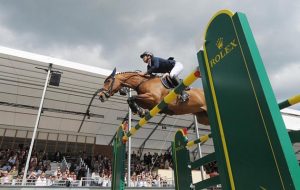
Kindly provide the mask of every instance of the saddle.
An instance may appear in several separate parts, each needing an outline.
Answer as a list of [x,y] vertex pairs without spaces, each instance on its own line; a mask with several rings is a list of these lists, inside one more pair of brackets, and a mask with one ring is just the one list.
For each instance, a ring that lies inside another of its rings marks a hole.
[[[166,89],[172,89],[179,85],[179,83],[175,80],[174,80],[168,75],[165,77],[161,77],[161,82]],[[185,91],[186,89],[186,91],[190,90],[190,87],[186,87]],[[180,79],[180,82],[182,82],[182,79]]]

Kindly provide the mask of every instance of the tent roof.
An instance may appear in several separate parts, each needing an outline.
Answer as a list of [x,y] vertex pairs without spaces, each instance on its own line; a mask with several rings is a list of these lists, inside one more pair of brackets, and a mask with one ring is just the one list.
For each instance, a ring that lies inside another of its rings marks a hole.
[[[96,144],[109,144],[114,135],[116,130],[128,112],[127,98],[116,94],[106,102],[102,103],[96,96],[93,100],[94,93],[100,88],[104,80],[111,72],[111,70],[104,69],[54,58],[2,47],[0,47],[0,67],[1,71],[0,78],[0,115],[1,113],[0,127],[21,130],[27,130],[32,131],[35,123],[38,110],[46,77],[46,70],[51,62],[53,64],[52,71],[58,71],[62,72],[60,84],[59,87],[48,85],[44,103],[43,110],[38,129],[40,131],[96,137]],[[166,149],[169,147],[175,132],[178,128],[191,126],[193,122],[193,117],[189,115],[182,116],[167,116],[161,123],[147,142],[145,148],[154,149]],[[133,147],[139,147],[148,136],[164,115],[160,115],[154,118],[133,137]],[[133,126],[140,120],[137,116],[133,116]],[[90,118],[86,114],[91,99]],[[209,127],[204,127],[203,135]],[[161,128],[162,125],[167,126],[166,130]]]
[[[48,85],[44,103],[43,110],[39,125],[38,130],[43,132],[74,135],[78,137],[83,136],[94,137],[96,143],[106,145],[110,143],[114,135],[116,130],[128,113],[128,106],[125,97],[116,94],[106,102],[101,103],[96,96],[93,100],[94,94],[101,86],[104,80],[112,71],[100,68],[54,58],[21,51],[3,47],[0,47],[0,119],[0,128],[32,131],[36,120],[37,112],[40,102],[46,77],[46,70],[51,62],[53,65],[52,71],[58,71],[62,72],[61,82],[58,87]],[[136,136],[132,137],[132,146],[136,148],[140,147],[146,139],[145,149],[160,149],[165,150],[169,148],[174,135],[178,128],[187,127],[194,129],[192,115],[174,116],[169,116],[159,115],[151,120],[150,122],[140,129]],[[282,110],[283,117],[288,129],[295,130],[299,130],[300,116],[300,111],[289,109]],[[212,141],[208,141],[202,148],[204,155],[213,151]],[[210,133],[209,126],[199,125],[201,135]],[[137,116],[133,116],[133,126],[140,120]],[[195,133],[190,129],[190,139],[195,139]],[[86,115],[88,107],[90,103],[90,118]],[[154,132],[149,138],[149,136],[158,124],[158,126]],[[166,129],[161,128],[166,125]]]

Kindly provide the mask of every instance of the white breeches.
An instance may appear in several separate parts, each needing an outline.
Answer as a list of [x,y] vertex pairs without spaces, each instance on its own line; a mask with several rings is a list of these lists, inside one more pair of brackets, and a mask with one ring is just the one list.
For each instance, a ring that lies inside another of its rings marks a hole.
[[170,77],[173,78],[174,76],[178,76],[182,71],[183,70],[183,66],[182,63],[176,61],[174,66],[170,73]]

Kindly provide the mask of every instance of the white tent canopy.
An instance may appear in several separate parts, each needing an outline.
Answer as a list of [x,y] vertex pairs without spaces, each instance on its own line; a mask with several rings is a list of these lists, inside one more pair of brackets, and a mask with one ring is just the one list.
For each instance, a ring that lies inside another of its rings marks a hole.
[[[94,93],[100,88],[104,80],[111,72],[110,70],[90,66],[54,58],[16,50],[3,47],[0,47],[0,135],[6,136],[31,138],[46,76],[46,70],[51,62],[54,65],[52,71],[57,71],[62,72],[61,82],[58,87],[49,85],[47,90],[42,114],[38,128],[38,139],[45,139],[63,141],[69,141],[101,144],[106,145],[110,144],[116,130],[128,112],[127,98],[116,94],[104,103],[100,102],[97,97],[93,99]],[[186,127],[190,127],[190,139],[195,139],[195,134],[193,131],[193,118],[191,115],[177,116],[168,116],[162,120],[163,115],[159,115],[151,120],[147,125],[138,131],[137,135],[133,137],[132,147],[139,148],[146,139],[145,149],[165,150],[169,148],[175,132],[179,128]],[[288,129],[293,130],[299,130],[300,120],[300,111],[285,108],[282,112],[284,120]],[[213,151],[213,146],[211,140],[202,147],[204,155]],[[201,135],[210,133],[209,126],[199,125]],[[133,116],[133,125],[135,125],[140,118]],[[86,114],[90,103],[92,101],[89,111],[89,118]],[[149,136],[156,125],[159,125],[152,135]],[[164,130],[162,126],[167,126]]]
[[[51,140],[62,140],[70,138],[81,139],[86,136],[89,142],[106,145],[110,143],[119,125],[126,116],[128,112],[127,98],[117,94],[112,97],[105,103],[100,102],[97,97],[93,98],[95,92],[100,88],[104,80],[112,71],[108,70],[72,62],[39,55],[31,53],[0,47],[0,67],[1,71],[0,78],[0,134],[23,137],[20,131],[33,131],[39,105],[47,72],[42,69],[47,69],[50,63],[54,64],[52,70],[62,72],[60,84],[59,87],[48,85],[42,114],[38,128],[39,134],[38,138],[42,138],[50,135]],[[167,116],[148,140],[145,146],[146,149],[168,149],[173,138],[175,132],[178,128],[191,126],[193,123],[193,118],[189,115],[183,116]],[[148,136],[156,125],[162,119],[163,115],[159,115],[153,119],[134,136],[132,146],[138,148]],[[90,118],[86,116],[88,106],[92,99],[93,99],[89,111]],[[133,126],[140,119],[134,115],[133,120]],[[204,128],[203,134],[207,133],[208,127],[201,126]],[[27,138],[31,138],[32,133],[28,133]],[[161,128],[162,125],[167,126],[166,130]],[[195,138],[194,133],[191,138]]]
[[300,130],[300,112],[299,110],[289,109],[291,108],[286,108],[282,110],[281,111],[283,118],[284,121],[287,129],[296,131]]

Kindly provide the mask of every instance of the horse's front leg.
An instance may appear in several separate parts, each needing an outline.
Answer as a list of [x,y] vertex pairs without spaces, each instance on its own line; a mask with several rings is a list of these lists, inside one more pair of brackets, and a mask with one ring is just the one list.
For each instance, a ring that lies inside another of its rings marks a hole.
[[127,100],[130,107],[133,113],[138,113],[140,117],[144,117],[147,112],[148,111],[144,109],[146,109],[150,110],[151,109],[156,105],[158,101],[153,95],[154,94],[148,93],[144,93],[146,94],[141,94],[134,96],[131,97]]
[[139,106],[138,105],[136,102],[136,100],[137,96],[131,96],[133,97],[129,97],[127,100],[128,104],[130,108],[134,115],[135,114],[139,114],[140,117],[143,117],[145,114],[145,110]]
[[132,96],[128,98],[127,101],[128,104],[131,110],[134,114],[137,114],[138,108],[138,106],[135,101],[135,96]]
[[139,106],[140,107],[141,107],[142,116],[146,115],[148,111],[149,110],[150,110],[161,101],[153,94],[151,93],[146,93],[144,94],[140,94],[135,97],[135,101]]

